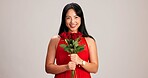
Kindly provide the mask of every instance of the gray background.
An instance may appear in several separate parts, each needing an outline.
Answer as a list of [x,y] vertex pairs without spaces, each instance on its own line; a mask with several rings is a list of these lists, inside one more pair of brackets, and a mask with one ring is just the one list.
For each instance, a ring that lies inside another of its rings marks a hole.
[[61,13],[63,8],[67,3],[72,2],[77,2],[82,8],[84,12],[87,29],[92,36],[96,39],[100,63],[99,70],[96,74],[92,74],[93,78],[148,78],[148,36],[148,0],[89,0],[85,1],[83,0],[79,1],[73,0],[74,1],[66,0],[52,0],[54,1],[48,0],[0,0],[0,78],[51,78],[55,75],[50,74],[46,74],[44,68],[47,48],[50,38],[58,33],[59,27],[61,20]]

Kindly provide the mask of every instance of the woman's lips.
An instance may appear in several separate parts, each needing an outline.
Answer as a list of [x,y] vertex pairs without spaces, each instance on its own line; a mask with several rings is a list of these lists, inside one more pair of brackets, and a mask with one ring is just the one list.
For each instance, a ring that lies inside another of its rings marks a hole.
[[75,28],[77,26],[75,25],[70,25],[71,28]]

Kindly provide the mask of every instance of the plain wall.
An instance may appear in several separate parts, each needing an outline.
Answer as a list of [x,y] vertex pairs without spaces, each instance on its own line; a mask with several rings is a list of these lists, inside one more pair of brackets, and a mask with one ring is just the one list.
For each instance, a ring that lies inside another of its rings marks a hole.
[[82,8],[84,13],[86,25],[88,31],[96,40],[98,50],[99,62],[99,70],[96,74],[92,74],[92,78],[148,78],[148,36],[148,0],[89,0],[85,1],[83,0],[79,1],[75,0],[72,1],[68,0],[13,0],[0,0],[0,78],[53,78],[54,75],[46,73],[44,68],[47,49],[50,38],[58,33],[59,28],[61,21],[61,16],[63,8],[67,3],[73,2],[77,2]]

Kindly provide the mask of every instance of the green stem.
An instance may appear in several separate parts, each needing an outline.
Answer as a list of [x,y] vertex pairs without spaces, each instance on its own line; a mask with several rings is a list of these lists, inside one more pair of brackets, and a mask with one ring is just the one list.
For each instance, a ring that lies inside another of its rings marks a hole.
[[71,78],[74,78],[75,74],[75,70],[72,70],[71,73]]

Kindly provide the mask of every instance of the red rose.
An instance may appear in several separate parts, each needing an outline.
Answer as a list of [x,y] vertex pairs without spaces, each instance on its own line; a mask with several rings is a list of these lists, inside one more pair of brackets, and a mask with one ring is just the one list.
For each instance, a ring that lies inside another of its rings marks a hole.
[[71,39],[75,40],[77,38],[82,36],[82,33],[78,32],[79,33],[72,33],[68,32],[64,32],[60,34],[61,38],[66,39]]
[[69,32],[67,32],[67,38],[70,39],[71,39],[71,33]]
[[71,37],[74,41],[77,37],[78,39],[78,37],[77,33],[71,33]]
[[64,32],[60,34],[61,38],[66,39],[67,39],[67,35],[66,32]]
[[83,35],[81,34],[83,33],[79,32],[76,34],[80,37]]

